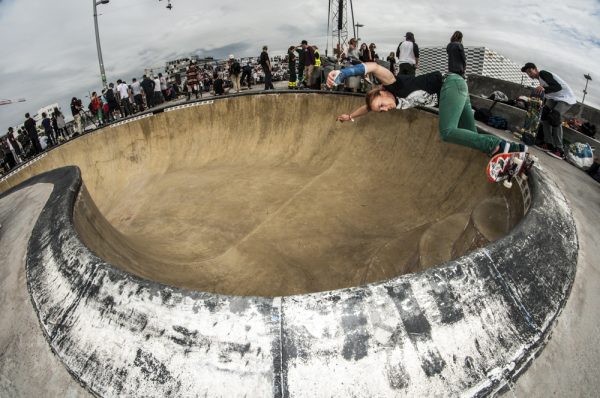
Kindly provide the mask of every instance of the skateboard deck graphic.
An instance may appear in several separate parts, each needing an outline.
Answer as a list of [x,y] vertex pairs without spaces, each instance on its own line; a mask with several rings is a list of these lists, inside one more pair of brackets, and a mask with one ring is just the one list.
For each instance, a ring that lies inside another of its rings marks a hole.
[[508,189],[512,185],[511,181],[513,177],[527,172],[532,166],[535,159],[527,152],[512,152],[510,153],[500,153],[491,158],[486,168],[486,174],[489,181],[497,183],[504,182],[504,184]]
[[523,127],[524,127],[524,132],[527,132],[535,136],[537,132],[540,121],[541,111],[543,102],[540,98],[534,97],[530,97],[529,105]]

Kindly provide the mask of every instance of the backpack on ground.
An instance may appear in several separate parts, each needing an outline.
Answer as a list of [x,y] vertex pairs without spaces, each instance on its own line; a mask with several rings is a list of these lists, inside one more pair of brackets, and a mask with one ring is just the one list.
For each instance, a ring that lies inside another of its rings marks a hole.
[[590,145],[577,142],[576,143],[569,145],[566,155],[567,160],[571,163],[577,167],[581,169],[586,170],[590,168],[594,162],[592,149]]
[[490,110],[485,108],[477,108],[474,115],[475,120],[487,123],[490,118],[492,114]]

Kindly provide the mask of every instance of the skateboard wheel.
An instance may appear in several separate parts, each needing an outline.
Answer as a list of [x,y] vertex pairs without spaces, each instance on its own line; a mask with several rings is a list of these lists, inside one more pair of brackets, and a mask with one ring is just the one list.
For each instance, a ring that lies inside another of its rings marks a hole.
[[508,189],[510,189],[512,186],[512,182],[508,180],[505,180],[503,183],[504,187]]

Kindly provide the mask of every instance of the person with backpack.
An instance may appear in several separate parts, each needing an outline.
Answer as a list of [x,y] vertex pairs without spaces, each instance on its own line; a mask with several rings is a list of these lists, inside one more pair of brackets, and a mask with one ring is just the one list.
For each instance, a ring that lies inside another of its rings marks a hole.
[[96,92],[92,92],[92,96],[91,101],[89,105],[89,109],[91,113],[92,116],[97,118],[98,122],[98,126],[103,124],[103,115],[102,102],[100,98],[98,97]]
[[232,82],[233,88],[237,94],[240,92],[240,88],[241,66],[239,62],[235,58],[233,54],[231,54],[228,61],[230,78]]

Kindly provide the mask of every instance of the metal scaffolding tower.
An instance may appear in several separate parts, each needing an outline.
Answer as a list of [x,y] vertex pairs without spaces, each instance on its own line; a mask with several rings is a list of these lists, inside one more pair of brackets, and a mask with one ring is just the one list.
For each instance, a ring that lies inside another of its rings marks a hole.
[[[329,0],[328,25],[328,34],[331,38],[332,55],[339,57],[340,53],[347,48],[347,43],[350,37],[356,37],[352,0]],[[351,21],[350,30],[351,35],[349,38],[349,16]],[[326,55],[328,55],[329,44],[327,42]]]

